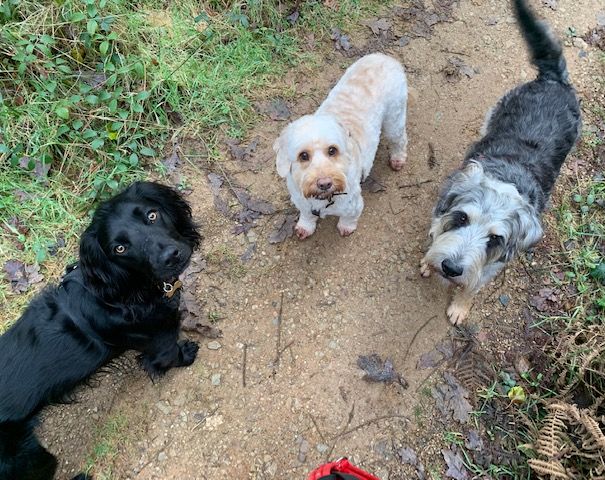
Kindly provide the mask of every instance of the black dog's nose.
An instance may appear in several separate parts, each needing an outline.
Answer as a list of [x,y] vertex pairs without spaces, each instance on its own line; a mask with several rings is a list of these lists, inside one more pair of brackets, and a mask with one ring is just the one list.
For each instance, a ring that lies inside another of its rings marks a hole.
[[324,178],[319,178],[317,181],[317,186],[320,190],[325,191],[329,190],[333,186],[333,182],[331,178],[327,177],[322,177]]
[[175,246],[167,246],[163,251],[160,258],[162,263],[167,266],[174,266],[180,262],[181,253],[179,249]]
[[444,274],[448,277],[456,277],[460,276],[463,272],[463,268],[458,265],[447,259],[442,262],[441,267]]

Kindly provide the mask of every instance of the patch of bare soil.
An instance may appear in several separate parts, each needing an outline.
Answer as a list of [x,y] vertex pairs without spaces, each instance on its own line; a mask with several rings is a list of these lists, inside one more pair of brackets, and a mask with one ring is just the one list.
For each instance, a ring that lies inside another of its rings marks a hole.
[[[528,338],[527,290],[533,283],[537,264],[529,257],[514,264],[478,297],[468,323],[476,326],[458,333],[451,330],[444,313],[449,293],[433,279],[423,280],[417,272],[438,187],[446,175],[457,166],[470,142],[476,139],[486,111],[507,89],[534,76],[507,2],[499,0],[422,1],[401,2],[350,32],[337,32],[316,49],[322,49],[323,65],[302,75],[292,71],[282,81],[296,95],[258,106],[263,120],[244,143],[226,143],[223,163],[205,163],[204,150],[195,142],[180,142],[181,170],[192,190],[188,197],[205,235],[197,276],[189,282],[190,336],[202,342],[198,360],[190,368],[171,372],[154,384],[127,360],[118,370],[99,376],[97,387],[80,392],[77,403],[47,410],[41,436],[62,461],[60,478],[67,478],[82,467],[98,442],[98,429],[115,416],[126,418],[126,427],[118,431],[117,450],[97,457],[96,476],[119,479],[303,479],[318,463],[345,456],[382,479],[429,478],[433,472],[452,478],[471,478],[452,442],[444,440],[444,431],[467,429],[475,387],[487,382],[481,370],[492,362],[507,362],[518,353],[527,357],[540,346],[541,338]],[[366,206],[357,231],[349,238],[339,238],[334,217],[322,220],[312,238],[302,242],[287,236],[293,223],[287,189],[275,171],[271,145],[286,121],[314,110],[343,72],[359,55],[378,50],[392,54],[406,66],[411,93],[408,118],[409,160],[400,173],[389,171],[386,150],[380,149],[365,195]],[[533,3],[564,40],[570,26],[580,33],[591,31],[604,4],[599,0],[562,0]],[[579,95],[588,94],[599,52],[584,42],[567,40],[565,52]],[[488,450],[484,434],[471,429],[463,440],[473,449],[485,449],[485,463],[500,461],[506,455]],[[370,382],[359,365],[369,366],[391,382]],[[166,158],[170,169],[178,163],[170,150]],[[473,345],[478,342],[482,353],[476,358]],[[196,330],[216,338],[202,337]],[[549,237],[540,248],[548,248]]]

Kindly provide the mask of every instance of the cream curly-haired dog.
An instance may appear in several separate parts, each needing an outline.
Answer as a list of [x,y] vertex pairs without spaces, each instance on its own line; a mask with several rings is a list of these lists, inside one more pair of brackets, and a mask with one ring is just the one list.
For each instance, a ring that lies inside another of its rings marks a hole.
[[370,173],[382,132],[390,147],[390,165],[393,170],[401,170],[406,159],[407,137],[405,127],[406,121],[407,83],[404,69],[398,61],[391,57],[381,54],[372,54],[361,58],[350,67],[314,114],[304,116],[288,125],[274,143],[277,171],[280,176],[286,178],[292,202],[300,210],[300,217],[294,231],[301,240],[313,234],[318,219],[330,215],[340,216],[337,226],[340,235],[347,236],[354,232],[364,204],[360,184]]

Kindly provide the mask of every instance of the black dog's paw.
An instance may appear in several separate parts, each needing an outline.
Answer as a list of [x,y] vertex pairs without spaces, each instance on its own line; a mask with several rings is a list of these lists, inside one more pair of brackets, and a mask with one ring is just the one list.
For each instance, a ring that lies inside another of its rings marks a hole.
[[197,342],[187,340],[179,343],[179,345],[181,352],[182,359],[181,366],[187,366],[191,365],[194,361],[197,355],[198,349],[199,351],[199,346]]
[[139,364],[147,373],[153,382],[154,381],[163,375],[164,375],[168,368],[162,367],[160,365],[155,359],[149,356],[144,354],[139,354],[137,358]]
[[93,477],[85,473],[81,473],[72,478],[72,480],[93,480]]

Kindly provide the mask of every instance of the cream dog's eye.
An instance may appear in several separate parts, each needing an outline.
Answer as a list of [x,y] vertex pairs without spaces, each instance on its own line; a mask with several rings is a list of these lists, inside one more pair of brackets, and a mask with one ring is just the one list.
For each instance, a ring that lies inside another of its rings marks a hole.
[[121,254],[125,253],[126,249],[126,247],[122,245],[117,245],[114,249],[114,250],[117,254]]
[[304,151],[299,154],[299,160],[303,162],[304,162],[308,161],[310,157],[309,156],[308,152]]
[[338,149],[334,146],[330,146],[328,149],[328,155],[330,156],[334,156],[338,153]]
[[152,223],[153,223],[157,220],[158,216],[158,213],[155,211],[151,211],[147,214],[148,220]]

